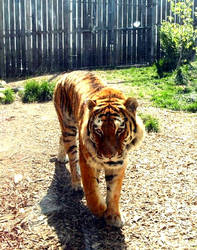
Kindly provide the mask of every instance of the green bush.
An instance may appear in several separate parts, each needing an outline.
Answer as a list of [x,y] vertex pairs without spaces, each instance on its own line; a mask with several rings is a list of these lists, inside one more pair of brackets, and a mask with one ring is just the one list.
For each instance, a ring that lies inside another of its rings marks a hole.
[[[164,72],[171,72],[175,69],[177,69],[182,65],[191,61],[195,53],[196,47],[197,30],[193,24],[194,20],[192,16],[193,3],[191,0],[181,1],[176,2],[176,3],[172,0],[170,0],[171,8],[172,15],[168,17],[167,21],[163,21],[160,30],[160,39],[162,54],[162,60],[157,62],[156,63],[157,71],[159,76],[162,77]],[[180,21],[180,23],[175,23],[174,16],[176,16]]]
[[31,80],[27,82],[24,87],[25,88],[23,93],[22,96],[22,102],[27,103],[36,102],[38,100],[39,92],[39,84],[38,82],[34,80]]
[[25,89],[23,93],[22,94],[22,100],[24,103],[39,102],[43,102],[52,100],[54,87],[55,85],[54,83],[50,83],[46,81],[38,82],[35,80],[30,80],[32,81],[28,81],[25,85]]
[[4,96],[1,100],[0,98],[0,102],[3,104],[10,104],[14,102],[15,98],[15,96],[13,90],[8,88],[9,89],[7,89],[2,92]]
[[196,113],[197,111],[197,101],[196,101],[192,103],[187,105],[185,108],[185,111]]
[[149,133],[150,132],[157,132],[155,133],[159,132],[160,128],[159,130],[159,122],[157,118],[155,118],[148,114],[140,114],[140,116],[142,119],[144,123],[146,131]]
[[186,85],[188,84],[188,80],[186,74],[185,75],[181,68],[180,66],[176,71],[175,74],[175,81],[176,85]]
[[38,100],[39,102],[43,102],[52,100],[53,97],[54,85],[55,87],[54,83],[49,83],[46,81],[44,81],[40,83],[39,89],[39,93]]

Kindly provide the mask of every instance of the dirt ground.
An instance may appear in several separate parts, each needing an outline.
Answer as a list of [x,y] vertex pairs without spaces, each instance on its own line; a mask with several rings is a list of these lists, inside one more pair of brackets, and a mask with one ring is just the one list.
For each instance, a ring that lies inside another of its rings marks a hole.
[[[82,193],[73,193],[71,189],[69,169],[56,163],[56,156],[59,138],[59,126],[52,102],[40,104],[23,104],[19,101],[15,101],[12,105],[0,105],[0,244],[0,249],[99,249],[197,249],[197,123],[197,115],[154,108],[140,100],[139,112],[151,114],[160,120],[161,130],[158,134],[152,133],[148,134],[140,148],[129,155],[129,163],[124,181],[120,203],[122,212],[125,219],[125,224],[122,229],[117,229],[106,226],[102,220],[94,217],[86,207],[86,202]],[[101,181],[101,187],[104,194],[104,181],[102,176]]]

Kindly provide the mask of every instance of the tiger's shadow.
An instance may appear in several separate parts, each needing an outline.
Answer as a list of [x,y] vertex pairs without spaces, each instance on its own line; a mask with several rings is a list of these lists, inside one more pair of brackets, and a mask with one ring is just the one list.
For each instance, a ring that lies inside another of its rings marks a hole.
[[93,216],[86,206],[84,204],[84,198],[82,192],[73,192],[71,187],[71,183],[70,174],[66,167],[56,161],[55,164],[55,170],[53,178],[50,186],[48,189],[46,196],[44,196],[39,205],[40,205],[42,213],[47,216],[48,224],[55,229],[57,235],[60,243],[63,248],[64,249],[126,249],[124,237],[120,229],[115,228],[107,226],[104,221]]

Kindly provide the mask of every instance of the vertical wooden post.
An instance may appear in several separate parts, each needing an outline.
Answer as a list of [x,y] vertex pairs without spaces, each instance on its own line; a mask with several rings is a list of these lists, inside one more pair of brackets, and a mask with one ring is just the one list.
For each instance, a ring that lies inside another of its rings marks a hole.
[[4,52],[4,23],[3,19],[4,15],[3,6],[3,1],[0,1],[0,78],[3,78],[5,75],[5,69]]

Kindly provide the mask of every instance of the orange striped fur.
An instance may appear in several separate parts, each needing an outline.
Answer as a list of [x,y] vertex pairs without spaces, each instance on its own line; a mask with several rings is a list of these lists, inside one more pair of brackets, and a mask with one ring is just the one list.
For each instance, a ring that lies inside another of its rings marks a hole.
[[[57,83],[54,94],[54,103],[60,124],[61,129],[61,133],[58,157],[59,162],[64,162],[66,155],[68,155],[71,173],[72,185],[75,190],[81,188],[81,177],[82,179],[83,187],[89,209],[97,216],[104,216],[107,224],[119,227],[122,226],[122,222],[119,207],[119,202],[122,183],[127,162],[127,153],[142,141],[144,134],[144,127],[141,121],[136,114],[136,109],[138,105],[136,99],[131,97],[126,99],[122,92],[108,87],[96,76],[90,72],[82,71],[75,71],[64,75],[61,80]],[[107,195],[106,202],[100,194],[98,185],[100,169],[104,169],[107,186]],[[76,141],[79,137],[79,143]]]

